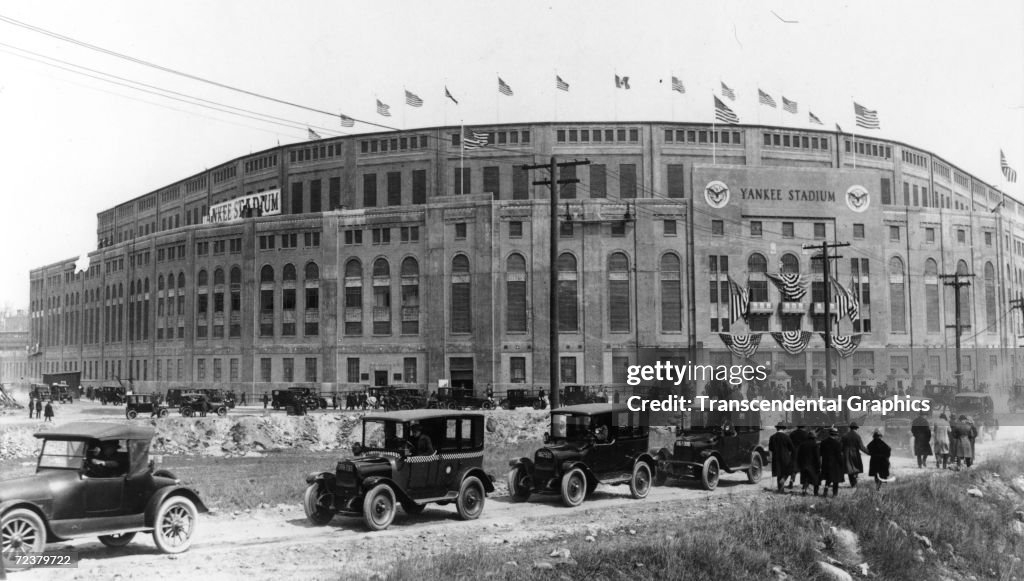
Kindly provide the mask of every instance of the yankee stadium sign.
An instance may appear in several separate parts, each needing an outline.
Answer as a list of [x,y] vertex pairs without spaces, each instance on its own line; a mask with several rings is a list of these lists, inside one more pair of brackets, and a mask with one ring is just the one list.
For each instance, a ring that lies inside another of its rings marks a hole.
[[280,195],[280,189],[276,189],[244,196],[211,206],[204,222],[209,223],[221,223],[247,217],[255,217],[280,214],[281,210]]
[[835,202],[835,195],[834,191],[828,190],[815,190],[793,189],[786,190],[771,188],[744,188],[740,187],[739,191],[742,200],[792,201],[819,202]]

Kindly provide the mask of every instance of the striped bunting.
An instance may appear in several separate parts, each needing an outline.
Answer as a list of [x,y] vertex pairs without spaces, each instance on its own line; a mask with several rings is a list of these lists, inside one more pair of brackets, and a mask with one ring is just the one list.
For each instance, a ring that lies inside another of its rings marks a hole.
[[809,331],[792,331],[772,332],[771,335],[787,354],[791,355],[796,355],[805,351],[811,338],[814,334]]
[[729,276],[730,290],[730,299],[729,304],[730,318],[730,322],[734,322],[741,317],[746,318],[748,313],[749,301],[748,291],[737,283]]
[[777,107],[775,100],[768,94],[760,89],[758,89],[759,102],[770,107],[775,108]]
[[863,106],[855,102],[854,103],[856,125],[861,128],[868,129],[880,129],[880,124],[876,110],[870,110]]
[[789,273],[777,273],[775,274],[767,274],[768,278],[772,281],[782,294],[784,299],[789,302],[797,302],[801,300],[806,296],[807,290],[802,275]]
[[762,335],[761,333],[742,334],[717,333],[725,345],[735,354],[745,358],[749,358],[755,354],[758,348]]
[[738,124],[739,120],[738,116],[716,96],[714,96],[715,113],[715,117],[717,121],[730,124]]
[[[858,348],[862,338],[862,334],[856,334],[847,336],[841,335],[831,335],[831,345],[837,352],[841,358],[849,358]],[[824,340],[826,334],[820,333]]]
[[835,313],[837,317],[849,316],[851,321],[857,321],[859,318],[859,302],[852,292],[843,287],[833,276],[832,281],[833,289],[836,294],[837,313]]

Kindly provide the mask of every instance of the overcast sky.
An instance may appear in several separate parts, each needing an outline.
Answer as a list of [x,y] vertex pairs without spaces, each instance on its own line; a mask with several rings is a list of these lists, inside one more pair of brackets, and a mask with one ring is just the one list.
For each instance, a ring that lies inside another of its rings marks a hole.
[[[1021,199],[1022,185],[1005,183],[999,169],[1000,147],[1018,172],[1024,172],[1024,4],[1018,0],[987,1],[731,2],[481,2],[194,1],[169,3],[63,1],[0,3],[0,19],[9,19],[171,69],[317,109],[404,128],[449,124],[563,120],[667,120],[709,122],[713,116],[711,93],[724,81],[738,93],[734,108],[742,122],[808,127],[806,111],[813,111],[830,128],[854,129],[852,100],[878,111],[882,129],[871,134],[924,147]],[[306,140],[308,125],[324,136],[379,130],[362,124],[342,129],[337,117],[277,104],[146,67],[0,20],[0,155],[6,190],[0,215],[0,306],[27,307],[29,269],[94,250],[97,212],[249,152]],[[45,57],[130,80],[218,103],[284,119],[275,123],[225,113],[120,86],[43,64]],[[797,116],[757,105],[757,89],[800,103]],[[422,109],[404,106],[404,88],[425,100]],[[379,117],[374,110],[376,98],[391,106],[392,118]],[[511,98],[496,93],[498,75],[515,91]],[[672,74],[685,82],[685,96],[669,90]],[[630,91],[615,89],[614,74],[630,77]],[[571,85],[568,93],[555,91],[556,73]],[[459,107],[444,99],[445,85],[459,101]]]

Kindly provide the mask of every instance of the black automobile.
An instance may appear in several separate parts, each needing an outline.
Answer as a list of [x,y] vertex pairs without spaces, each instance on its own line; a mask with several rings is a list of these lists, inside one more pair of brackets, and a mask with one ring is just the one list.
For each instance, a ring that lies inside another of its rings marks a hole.
[[437,407],[455,410],[468,408],[490,410],[494,408],[494,402],[485,397],[476,396],[472,389],[456,388],[439,388],[436,395],[437,403]]
[[574,384],[565,386],[561,393],[562,398],[560,403],[565,406],[592,403],[602,403],[606,401],[592,386],[586,385],[578,385]]
[[995,440],[999,427],[999,423],[995,416],[993,399],[988,393],[978,392],[966,392],[957,394],[953,397],[952,410],[957,416],[964,415],[972,419],[978,432],[979,441],[986,435],[991,439]]
[[500,400],[499,406],[503,409],[510,410],[522,407],[531,407],[537,410],[543,410],[546,406],[544,400],[540,397],[538,390],[520,389],[510,389],[506,391],[505,397]]
[[0,502],[2,555],[7,568],[21,568],[14,562],[16,556],[42,552],[48,542],[60,542],[75,538],[97,536],[102,544],[112,547],[126,546],[138,532],[151,533],[157,548],[163,553],[181,553],[190,547],[197,522],[197,513],[209,512],[196,491],[184,485],[169,471],[155,470],[149,456],[149,446],[156,431],[148,426],[85,422],[74,422],[34,435],[43,440],[35,475],[0,481]]
[[545,435],[545,446],[535,452],[534,457],[513,459],[510,463],[511,470],[508,475],[509,492],[514,500],[527,500],[531,494],[560,494],[564,505],[571,507],[578,506],[594,491],[599,483],[614,485],[627,484],[633,498],[645,498],[648,494],[658,464],[648,451],[649,433],[645,413],[630,411],[625,404],[596,403],[562,407],[551,411],[551,432]]
[[394,388],[393,393],[397,401],[397,407],[402,410],[425,409],[427,406],[428,397],[421,388]]
[[677,438],[672,448],[663,448],[652,452],[657,460],[658,471],[655,480],[656,484],[664,484],[669,477],[698,479],[705,490],[716,489],[722,469],[727,473],[745,472],[750,483],[755,483],[760,480],[764,466],[769,460],[767,449],[761,442],[760,414],[756,412],[706,412],[692,411],[684,416],[682,425],[677,431]]
[[222,417],[227,414],[228,409],[224,402],[211,402],[206,394],[201,392],[186,392],[181,394],[179,401],[179,413],[185,417],[192,417],[203,412],[204,408],[207,412],[215,414]]
[[[339,461],[334,472],[311,473],[306,477],[307,487],[303,503],[307,517],[314,525],[326,525],[335,515],[362,516],[368,528],[375,531],[385,529],[392,523],[399,503],[407,514],[420,514],[429,503],[444,505],[455,503],[459,517],[465,520],[476,519],[482,513],[487,493],[494,491],[492,482],[482,469],[484,449],[484,415],[477,413],[422,410],[367,414],[363,419],[362,442],[352,445],[355,458]],[[412,437],[413,425],[419,426],[420,437]]]
[[169,410],[167,406],[163,405],[160,396],[151,394],[135,394],[126,396],[126,405],[125,414],[127,419],[134,419],[141,414],[147,414],[151,417],[156,416],[162,418],[169,416]]
[[97,387],[96,396],[100,401],[102,405],[120,405],[124,404],[126,396],[126,391],[124,387],[118,386],[102,386],[98,388]]

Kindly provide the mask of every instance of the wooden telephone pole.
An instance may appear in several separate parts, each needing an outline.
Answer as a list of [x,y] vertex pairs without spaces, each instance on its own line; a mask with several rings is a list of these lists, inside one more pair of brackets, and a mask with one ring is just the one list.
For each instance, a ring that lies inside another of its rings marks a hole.
[[820,249],[821,253],[811,257],[812,260],[819,260],[823,261],[824,284],[825,352],[825,383],[826,391],[830,391],[831,357],[832,342],[831,337],[831,309],[830,305],[831,293],[831,260],[836,260],[843,257],[839,255],[830,255],[831,248],[848,247],[851,243],[833,243],[823,242],[819,244],[804,244],[803,249]]
[[955,328],[956,373],[957,393],[962,392],[961,336],[964,326],[961,321],[961,304],[960,289],[971,285],[970,280],[961,280],[961,277],[969,278],[974,276],[974,274],[963,274],[957,273],[952,275],[944,274],[939,275],[939,278],[944,280],[944,286],[950,287],[954,288],[955,320],[955,325],[946,325],[946,328]]

